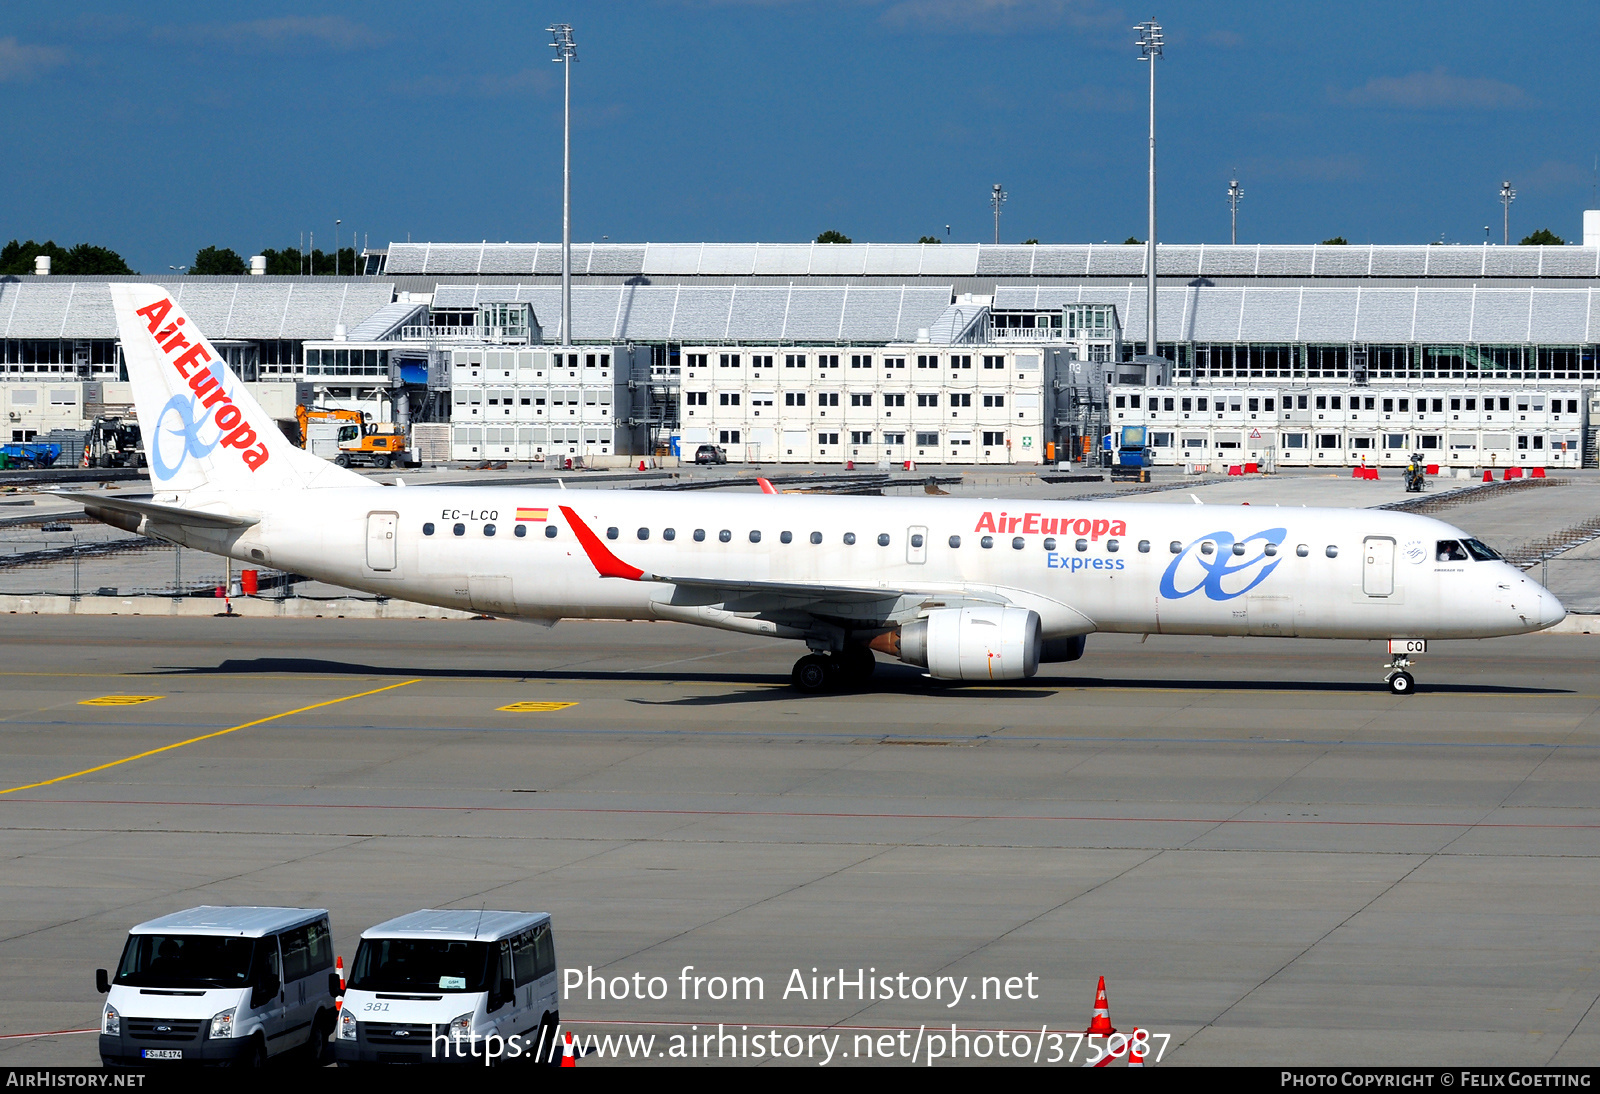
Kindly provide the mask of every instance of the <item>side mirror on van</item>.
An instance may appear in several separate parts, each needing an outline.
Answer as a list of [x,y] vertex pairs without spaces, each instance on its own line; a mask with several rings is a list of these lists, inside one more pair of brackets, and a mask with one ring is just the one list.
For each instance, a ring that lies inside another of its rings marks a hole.
[[96,987],[98,992],[102,994],[108,993],[110,989],[110,985],[107,970],[102,968],[96,970]]
[[281,991],[281,977],[275,973],[268,973],[252,992],[251,1007],[259,1007],[264,1005]]
[[337,997],[343,994],[339,977],[336,972],[329,972],[328,977],[328,993],[332,996]]

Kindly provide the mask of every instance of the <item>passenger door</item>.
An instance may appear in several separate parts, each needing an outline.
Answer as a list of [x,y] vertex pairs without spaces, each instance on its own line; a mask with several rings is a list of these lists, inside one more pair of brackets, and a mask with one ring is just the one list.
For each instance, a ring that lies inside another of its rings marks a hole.
[[1394,593],[1394,562],[1396,541],[1388,537],[1368,537],[1364,540],[1363,561],[1363,590],[1370,597],[1387,597]]
[[397,514],[373,512],[368,514],[367,529],[367,564],[370,569],[381,572],[394,571],[397,567]]
[[[289,1047],[291,1042],[284,1037],[287,1027],[288,1000],[287,987],[283,980],[278,936],[268,935],[261,940],[262,951],[258,954],[257,967],[258,971],[251,997],[252,1011],[262,1021],[268,1053],[274,1055]],[[260,987],[271,977],[276,977],[279,990],[263,999]]]

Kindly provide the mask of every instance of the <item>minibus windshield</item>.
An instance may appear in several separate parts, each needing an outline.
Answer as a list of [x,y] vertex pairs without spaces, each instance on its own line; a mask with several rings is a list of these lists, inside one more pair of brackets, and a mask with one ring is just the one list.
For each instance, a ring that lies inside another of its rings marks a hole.
[[483,992],[491,989],[491,944],[480,940],[396,939],[363,939],[358,949],[349,986],[353,990],[391,992]]
[[129,936],[115,981],[119,985],[148,988],[244,987],[249,983],[256,940],[236,937],[139,934]]

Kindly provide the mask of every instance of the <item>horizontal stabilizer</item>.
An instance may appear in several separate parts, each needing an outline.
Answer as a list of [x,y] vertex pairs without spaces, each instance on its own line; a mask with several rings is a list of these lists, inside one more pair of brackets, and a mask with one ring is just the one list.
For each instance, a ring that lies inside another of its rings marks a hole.
[[106,523],[132,530],[125,521],[110,520],[100,514],[124,514],[134,517],[146,517],[153,522],[171,525],[221,529],[242,529],[259,523],[258,518],[234,516],[184,508],[154,502],[149,495],[121,497],[108,497],[103,495],[71,492],[62,492],[59,496],[83,503],[89,515]]

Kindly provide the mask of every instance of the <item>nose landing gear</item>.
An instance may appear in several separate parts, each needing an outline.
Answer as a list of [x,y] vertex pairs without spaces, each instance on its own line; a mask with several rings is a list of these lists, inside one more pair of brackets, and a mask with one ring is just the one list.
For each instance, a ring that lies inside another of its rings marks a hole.
[[1412,666],[1409,657],[1404,654],[1394,654],[1391,660],[1385,682],[1393,695],[1408,695],[1414,692],[1415,679],[1408,669]]

